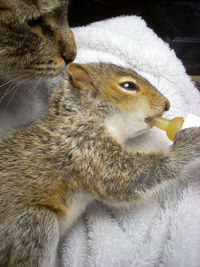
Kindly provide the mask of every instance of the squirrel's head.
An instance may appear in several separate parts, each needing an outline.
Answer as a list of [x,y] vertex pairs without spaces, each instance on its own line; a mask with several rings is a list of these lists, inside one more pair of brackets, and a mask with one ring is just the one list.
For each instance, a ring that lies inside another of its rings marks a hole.
[[[68,65],[68,70],[71,76],[74,86],[79,89],[81,100],[84,101],[99,104],[95,107],[101,107],[101,111],[105,112],[105,125],[108,131],[118,142],[123,143],[128,139],[139,135],[147,131],[151,126],[151,119],[155,117],[160,116],[166,111],[169,110],[170,104],[168,100],[154,87],[145,79],[135,72],[115,65],[102,63],[84,64],[79,64],[73,63]],[[101,103],[103,104],[104,109],[102,108]]]

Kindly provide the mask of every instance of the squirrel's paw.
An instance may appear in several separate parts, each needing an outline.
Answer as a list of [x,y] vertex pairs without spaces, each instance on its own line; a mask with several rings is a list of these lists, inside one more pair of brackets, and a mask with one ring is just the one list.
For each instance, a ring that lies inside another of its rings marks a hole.
[[191,127],[193,128],[188,128],[181,130],[176,133],[173,145],[174,149],[175,147],[179,147],[179,149],[185,149],[185,153],[186,152],[192,155],[193,158],[200,158],[200,127]]

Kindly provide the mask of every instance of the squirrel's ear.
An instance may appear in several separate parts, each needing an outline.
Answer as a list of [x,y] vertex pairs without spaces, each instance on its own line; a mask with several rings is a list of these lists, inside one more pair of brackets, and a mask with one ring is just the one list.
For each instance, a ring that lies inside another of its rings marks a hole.
[[90,71],[87,65],[74,63],[72,63],[67,66],[68,71],[71,76],[73,83],[77,88],[81,89],[82,93],[84,93],[93,97],[96,95],[96,90],[94,85],[92,79],[89,74]]

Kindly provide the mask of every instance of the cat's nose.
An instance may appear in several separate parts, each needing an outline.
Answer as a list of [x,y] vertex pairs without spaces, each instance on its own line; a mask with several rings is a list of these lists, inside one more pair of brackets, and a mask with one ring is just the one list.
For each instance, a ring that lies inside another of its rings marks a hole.
[[72,62],[73,62],[76,56],[76,52],[71,52],[69,53],[62,53],[62,55],[61,55],[64,60],[66,65],[67,65]]
[[54,37],[57,44],[58,50],[60,55],[64,60],[66,65],[70,63],[75,59],[77,51],[77,49],[73,33],[72,32],[68,26],[66,26],[66,27],[58,29],[55,32]]

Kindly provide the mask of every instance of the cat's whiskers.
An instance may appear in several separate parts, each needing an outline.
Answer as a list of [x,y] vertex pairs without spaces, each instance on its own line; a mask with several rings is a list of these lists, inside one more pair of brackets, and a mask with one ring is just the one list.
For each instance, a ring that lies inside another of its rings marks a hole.
[[39,85],[39,84],[43,77],[40,77],[35,83],[35,85],[34,83],[28,94],[30,97],[32,93],[36,90]]
[[6,85],[7,85],[22,78],[28,75],[29,74],[24,74],[24,75],[16,77],[15,78],[10,80],[6,82],[1,85],[0,84],[0,88],[5,86]]
[[[8,94],[10,94],[16,87],[19,88],[19,86],[23,84],[25,82],[33,78],[31,76],[29,77],[28,78],[21,81],[13,86],[12,85],[11,80],[10,83],[6,83],[9,84],[11,83],[11,85],[5,92],[1,97],[0,100],[0,105],[2,102]],[[18,77],[18,79],[13,79],[12,82],[20,79],[21,80],[22,78],[27,76],[28,75],[25,75]]]
[[22,80],[24,81],[19,82],[18,84],[11,88],[9,93],[13,92],[6,106],[6,108],[8,108],[13,99],[13,98],[15,95],[17,91],[20,87],[20,85],[21,85],[27,81],[32,79],[32,77],[27,77],[29,78]]

